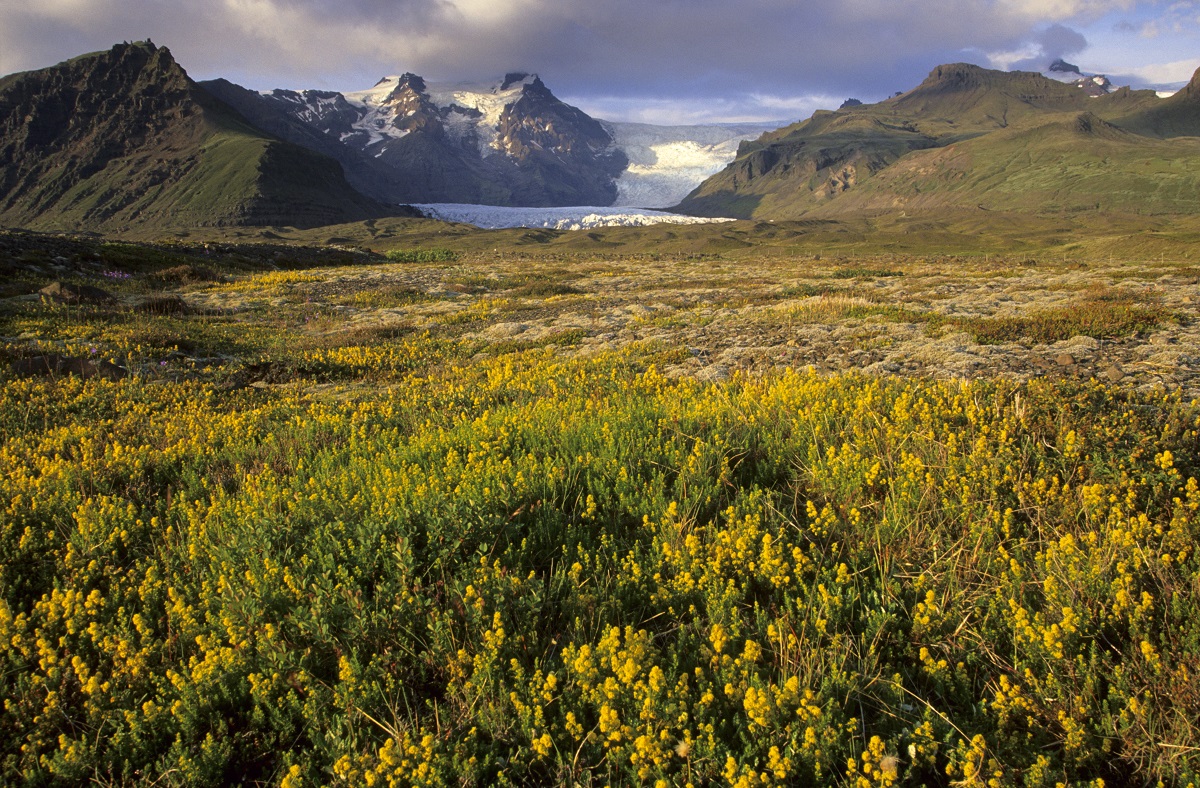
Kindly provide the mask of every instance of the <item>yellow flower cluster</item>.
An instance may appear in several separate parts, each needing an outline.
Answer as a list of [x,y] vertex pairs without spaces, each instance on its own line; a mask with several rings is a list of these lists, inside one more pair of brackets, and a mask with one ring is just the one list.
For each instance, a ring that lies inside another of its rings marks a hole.
[[1197,615],[1200,415],[1180,400],[1079,384],[940,383],[789,372],[710,385],[665,379],[650,363],[653,347],[565,362],[546,350],[468,361],[426,336],[409,340],[294,353],[295,369],[363,384],[317,398],[296,387],[238,390],[163,379],[0,382],[0,670],[1,781],[430,785],[469,784],[855,785],[1112,784],[1131,773],[1181,786],[1197,780]]

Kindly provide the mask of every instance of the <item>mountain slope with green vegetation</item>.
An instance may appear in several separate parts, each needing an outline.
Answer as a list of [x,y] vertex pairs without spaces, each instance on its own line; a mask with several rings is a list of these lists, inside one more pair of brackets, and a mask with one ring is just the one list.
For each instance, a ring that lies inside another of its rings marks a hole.
[[993,71],[964,64],[937,67],[919,87],[884,102],[816,113],[812,118],[744,145],[733,163],[698,187],[678,208],[688,214],[772,219],[835,218],[914,211],[927,212],[985,208],[1035,212],[1102,210],[1122,213],[1193,214],[1200,198],[1200,180],[1190,174],[1200,170],[1200,148],[1188,137],[1200,132],[1200,90],[1195,82],[1171,99],[1161,100],[1152,92],[1123,89],[1095,99],[1074,86],[1031,73]]
[[391,211],[350,188],[337,162],[254,130],[234,111],[195,85],[167,50],[148,42],[115,46],[110,50],[79,57],[47,69],[11,75],[0,82],[0,224],[42,229],[79,229],[120,231],[130,227],[159,228],[223,225],[276,225],[313,226],[385,216]]
[[1146,138],[1124,131],[1088,112],[1072,118],[1057,119],[1041,125],[1002,131],[906,157],[840,198],[835,209],[840,212],[877,212],[883,209],[923,212],[973,204],[984,210],[1022,211],[1034,207],[1040,211],[1073,213],[1110,210],[1156,214],[1182,214],[1196,211],[1200,194],[1200,139],[1159,140]]

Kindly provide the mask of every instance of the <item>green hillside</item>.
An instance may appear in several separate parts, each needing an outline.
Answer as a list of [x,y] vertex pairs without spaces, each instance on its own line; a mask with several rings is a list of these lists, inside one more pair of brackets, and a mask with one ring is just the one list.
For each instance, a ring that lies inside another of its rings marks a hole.
[[678,208],[695,215],[780,219],[840,217],[891,212],[986,208],[1036,212],[1094,210],[1134,213],[1175,214],[1194,212],[1200,190],[1191,173],[1200,170],[1199,147],[1183,136],[1200,130],[1200,91],[1194,85],[1165,101],[1150,91],[1121,90],[1093,99],[1077,88],[1032,73],[991,71],[967,64],[937,67],[918,88],[883,102],[815,114],[812,118],[744,145],[733,163],[700,185]]
[[1122,130],[1087,112],[1072,118],[1057,119],[1035,127],[1001,131],[941,148],[916,153],[897,162],[857,189],[812,211],[817,215],[845,215],[855,212],[877,213],[895,209],[919,212],[972,205],[986,210],[1067,212],[1110,211],[1156,214],[1194,213],[1200,193],[1200,139],[1151,140]]
[[121,45],[38,71],[12,75],[0,82],[0,190],[0,224],[40,229],[81,229],[119,231],[132,227],[155,228],[233,225],[279,225],[312,226],[384,216],[390,211],[349,187],[337,162],[257,132],[229,108],[196,87],[166,49],[143,43]]

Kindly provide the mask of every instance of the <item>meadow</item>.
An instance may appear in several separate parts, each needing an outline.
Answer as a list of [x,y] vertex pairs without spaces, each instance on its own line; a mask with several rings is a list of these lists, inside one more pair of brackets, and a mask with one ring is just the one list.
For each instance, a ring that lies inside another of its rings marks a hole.
[[[1183,261],[1042,259],[892,254],[607,254],[556,249],[542,257],[430,247],[392,255],[233,250],[202,265],[184,252],[96,242],[54,258],[35,243],[12,255],[0,319],[6,363],[54,352],[112,361],[128,376],[0,373],[0,782],[36,785],[847,785],[1194,785],[1200,782],[1200,443],[1200,410],[1192,401],[1196,272]],[[35,294],[52,277],[102,285],[117,297],[113,303],[64,305]],[[187,308],[139,311],[141,298],[177,295]]]

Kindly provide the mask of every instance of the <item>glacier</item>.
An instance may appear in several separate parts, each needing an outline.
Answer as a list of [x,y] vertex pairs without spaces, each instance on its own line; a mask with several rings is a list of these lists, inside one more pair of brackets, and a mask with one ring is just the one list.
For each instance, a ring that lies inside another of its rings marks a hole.
[[665,223],[674,224],[694,224],[735,221],[733,219],[692,217],[660,211],[613,207],[586,206],[546,208],[507,207],[454,203],[426,203],[411,205],[429,219],[469,224],[486,229],[500,229],[520,227],[577,230],[621,226],[646,226]]
[[707,178],[718,172],[734,160],[740,143],[787,125],[787,121],[763,123],[740,123],[680,126],[670,126],[602,120],[616,147],[624,151],[630,162],[629,167],[618,177],[616,207],[663,208],[675,205]]

